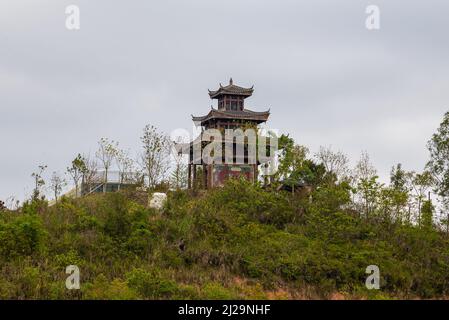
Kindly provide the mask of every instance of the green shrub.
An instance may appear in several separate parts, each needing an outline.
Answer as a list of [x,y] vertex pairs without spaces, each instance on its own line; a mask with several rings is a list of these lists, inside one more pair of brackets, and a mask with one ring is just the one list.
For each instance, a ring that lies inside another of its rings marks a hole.
[[19,279],[16,280],[18,290],[20,298],[29,299],[37,299],[41,298],[41,294],[46,282],[43,278],[44,276],[38,268],[34,267],[25,267],[22,271],[20,275]]
[[133,300],[138,298],[137,294],[133,289],[129,288],[126,282],[120,279],[114,279],[110,282],[102,273],[93,281],[95,282],[86,284],[83,290],[84,295],[83,298],[90,300]]
[[85,264],[83,260],[76,251],[72,249],[73,250],[70,250],[66,253],[58,254],[60,255],[55,255],[54,259],[54,263],[58,266],[64,270],[67,266],[71,265],[75,265],[79,267],[81,267]]
[[202,299],[213,300],[229,300],[236,299],[238,298],[236,294],[231,290],[224,287],[219,283],[214,282],[212,283],[208,283],[203,287],[201,291],[202,293]]
[[8,222],[0,222],[0,253],[3,257],[8,258],[19,255],[22,256],[27,256],[42,251],[45,245],[45,240],[47,233],[43,227],[41,220],[38,216],[26,214],[27,215],[21,215]]
[[13,283],[5,279],[1,278],[0,279],[0,299],[2,300],[13,299],[18,297],[15,297],[16,291],[16,284]]
[[139,293],[143,298],[154,299],[164,299],[169,298],[177,293],[178,288],[175,282],[163,276],[161,272],[155,269],[150,271],[148,271],[141,269],[135,269],[127,274],[127,281],[128,285]]

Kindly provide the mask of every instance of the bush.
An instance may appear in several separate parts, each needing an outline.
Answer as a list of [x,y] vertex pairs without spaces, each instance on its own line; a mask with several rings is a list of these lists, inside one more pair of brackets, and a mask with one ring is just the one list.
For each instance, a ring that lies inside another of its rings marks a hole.
[[165,299],[169,298],[177,293],[178,288],[175,282],[163,276],[159,270],[155,269],[148,271],[141,269],[135,269],[127,274],[127,281],[128,285],[141,295],[141,297],[151,299]]
[[231,291],[231,290],[224,287],[219,283],[213,282],[215,283],[207,283],[202,289],[202,299],[213,300],[229,300],[236,299],[238,298],[235,293]]
[[21,215],[8,222],[0,222],[0,254],[7,259],[16,256],[27,256],[42,251],[45,247],[46,232],[42,225],[41,219],[37,216],[28,214]]
[[[197,202],[200,207],[209,210],[209,213],[222,210],[231,214],[241,222],[251,220],[266,224],[270,224],[280,228],[291,222],[295,221],[296,215],[294,209],[289,203],[287,194],[282,192],[278,193],[265,190],[259,186],[245,180],[229,179],[223,188],[211,191],[206,198],[201,201]],[[197,211],[202,209],[197,207]]]
[[91,300],[133,300],[138,298],[138,297],[135,291],[128,287],[127,282],[120,279],[114,279],[110,281],[102,274],[100,274],[93,283],[87,284],[84,290],[84,298]]

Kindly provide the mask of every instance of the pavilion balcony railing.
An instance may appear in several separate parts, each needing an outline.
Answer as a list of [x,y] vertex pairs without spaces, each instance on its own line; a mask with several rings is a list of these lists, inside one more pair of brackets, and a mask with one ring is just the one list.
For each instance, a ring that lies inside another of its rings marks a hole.
[[86,195],[94,193],[105,192],[112,192],[131,186],[136,186],[144,182],[144,175],[140,173],[136,172],[107,171],[107,175],[105,171],[99,171],[88,176],[83,178],[81,185],[81,195]]
[[142,173],[136,172],[131,172],[109,171],[107,173],[104,171],[99,171],[87,177],[84,177],[82,182],[86,184],[110,183],[129,184],[136,184],[143,181],[144,177]]

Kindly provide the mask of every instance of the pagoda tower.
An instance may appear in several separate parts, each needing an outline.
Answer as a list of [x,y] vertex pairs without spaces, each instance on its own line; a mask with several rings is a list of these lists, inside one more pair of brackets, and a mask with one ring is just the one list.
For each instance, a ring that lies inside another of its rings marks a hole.
[[[201,127],[202,131],[210,129],[217,129],[222,132],[228,129],[241,129],[244,131],[249,128],[257,129],[258,125],[267,121],[270,114],[270,110],[261,112],[253,111],[245,107],[245,100],[253,95],[254,87],[246,88],[235,85],[231,77],[228,85],[224,86],[220,84],[218,90],[213,91],[209,90],[210,99],[217,100],[217,108],[212,107],[208,114],[204,116],[192,116],[195,125]],[[225,180],[231,177],[244,177],[249,180],[255,182],[258,178],[258,161],[248,161],[247,152],[242,160],[237,161],[235,154],[232,163],[216,163],[208,164],[204,163],[203,159],[195,159],[194,152],[194,147],[195,143],[200,143],[202,151],[207,143],[200,138],[189,143],[188,184],[188,188],[194,188],[201,187],[206,189],[221,186]],[[201,181],[199,181],[197,173],[199,167],[201,167]],[[245,145],[245,153],[247,151],[247,145]],[[233,150],[237,149],[234,144]]]

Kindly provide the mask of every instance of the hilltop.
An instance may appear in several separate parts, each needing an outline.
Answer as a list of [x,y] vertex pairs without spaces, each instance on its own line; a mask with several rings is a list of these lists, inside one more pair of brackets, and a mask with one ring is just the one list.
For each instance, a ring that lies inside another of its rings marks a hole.
[[[400,163],[392,167],[389,184],[379,183],[376,169],[371,165],[367,154],[363,154],[355,168],[349,169],[347,156],[324,147],[311,159],[306,147],[298,145],[288,136],[282,135],[279,140],[280,150],[278,171],[260,181],[251,182],[244,178],[225,180],[223,186],[202,190],[182,188],[185,167],[178,165],[170,182],[155,178],[164,171],[161,165],[147,167],[152,183],[145,185],[143,179],[115,192],[103,186],[101,193],[79,193],[77,181],[82,178],[85,182],[91,172],[83,156],[78,155],[68,169],[74,178],[77,197],[59,196],[61,179],[56,176],[51,177],[56,200],[50,205],[41,192],[44,181],[41,174],[47,166],[39,166],[39,172],[33,174],[35,188],[32,197],[13,210],[0,205],[0,299],[285,299],[332,298],[381,299],[410,298],[447,298],[449,289],[449,158],[449,111],[437,131],[428,142],[430,158],[423,172],[406,172]],[[66,289],[66,266],[75,266],[80,270],[81,284],[79,291]],[[157,210],[148,207],[149,197],[156,191],[167,191],[168,198],[163,208]],[[379,271],[380,288],[369,290],[366,279]],[[148,149],[147,155],[153,159],[155,150]],[[150,133],[158,137],[153,127],[146,127]],[[126,163],[128,157],[118,157]]]

